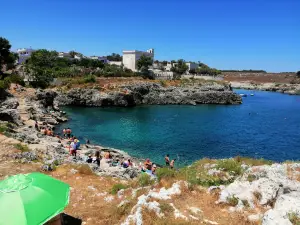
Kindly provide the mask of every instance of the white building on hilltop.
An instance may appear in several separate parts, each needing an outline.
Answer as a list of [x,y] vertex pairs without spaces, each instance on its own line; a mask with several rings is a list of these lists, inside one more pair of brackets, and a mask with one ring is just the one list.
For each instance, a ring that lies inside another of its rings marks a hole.
[[19,59],[18,57],[17,64],[21,64],[25,62],[26,60],[27,59],[28,59],[35,50],[34,50],[31,48],[20,48],[22,49],[17,49],[16,53],[17,52]]
[[152,58],[153,61],[154,57],[154,49],[150,49],[146,51],[147,52],[134,50],[132,51],[123,51],[123,63],[124,67],[125,67],[132,70],[133,71],[137,71],[137,62],[141,57],[143,55]]

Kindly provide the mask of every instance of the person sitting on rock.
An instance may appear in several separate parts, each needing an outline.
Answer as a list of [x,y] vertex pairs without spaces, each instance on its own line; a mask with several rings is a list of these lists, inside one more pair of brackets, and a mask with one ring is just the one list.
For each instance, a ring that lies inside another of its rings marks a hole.
[[153,164],[152,169],[151,170],[153,175],[155,175],[156,169],[157,168],[156,164]]
[[151,163],[150,159],[146,159],[145,163],[144,161],[144,166],[146,170],[151,170],[152,168],[152,161]]
[[93,161],[91,153],[90,155],[89,153],[88,158],[86,161],[88,163],[92,163]]
[[95,156],[93,160],[94,163],[98,163],[97,164],[99,167],[100,165],[101,158],[100,151],[97,150],[95,153]]
[[133,165],[130,159],[128,159],[128,160],[122,163],[122,167],[124,168],[128,168],[130,165],[132,168]]

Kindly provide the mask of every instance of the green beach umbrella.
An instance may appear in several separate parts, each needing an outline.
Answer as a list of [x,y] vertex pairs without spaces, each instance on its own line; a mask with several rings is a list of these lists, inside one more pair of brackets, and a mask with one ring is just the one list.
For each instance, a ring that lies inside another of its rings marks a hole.
[[38,225],[43,224],[55,216],[62,212],[69,202],[69,194],[70,188],[68,184],[41,173],[32,173],[28,174],[21,174],[10,177],[0,182],[0,225]]

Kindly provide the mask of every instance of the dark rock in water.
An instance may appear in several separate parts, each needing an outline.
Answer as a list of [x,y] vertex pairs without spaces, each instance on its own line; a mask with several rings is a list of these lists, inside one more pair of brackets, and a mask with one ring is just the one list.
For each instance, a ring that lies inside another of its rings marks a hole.
[[0,104],[0,108],[7,109],[16,109],[19,105],[19,103],[16,98],[7,98],[6,100],[1,103]]
[[144,104],[155,105],[178,104],[187,104],[191,105],[202,104],[239,104],[243,102],[240,96],[232,92],[232,89],[230,85],[222,84],[209,84],[202,86],[175,87],[171,86],[166,88],[156,83],[143,83],[139,84],[122,86],[121,88],[128,91],[126,93],[118,92],[101,93],[95,89],[78,89],[80,88],[71,89],[67,94],[61,93],[55,98],[55,104],[62,105],[98,106],[114,106],[129,107]]
[[18,110],[14,109],[7,109],[1,110],[0,108],[0,120],[5,121],[7,121],[18,125],[22,125],[23,124],[20,117]]

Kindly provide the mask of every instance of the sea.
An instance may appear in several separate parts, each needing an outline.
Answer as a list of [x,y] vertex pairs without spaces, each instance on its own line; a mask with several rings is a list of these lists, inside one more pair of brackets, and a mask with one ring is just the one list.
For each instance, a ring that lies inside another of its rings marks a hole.
[[177,159],[177,165],[183,166],[205,157],[212,158],[226,158],[238,156],[257,158],[263,158],[279,162],[290,160],[300,160],[300,96],[292,96],[273,92],[241,90],[234,90],[239,94],[247,94],[241,105],[199,105],[195,106],[185,105],[170,105],[140,106],[129,108],[112,107],[108,108],[68,107],[61,108],[67,113],[69,121],[61,124],[56,128],[60,133],[64,127],[70,127],[75,135],[84,143],[88,138],[94,144],[123,150],[132,156],[144,159],[148,158],[157,163],[163,163],[165,154],[169,154],[171,159]]

